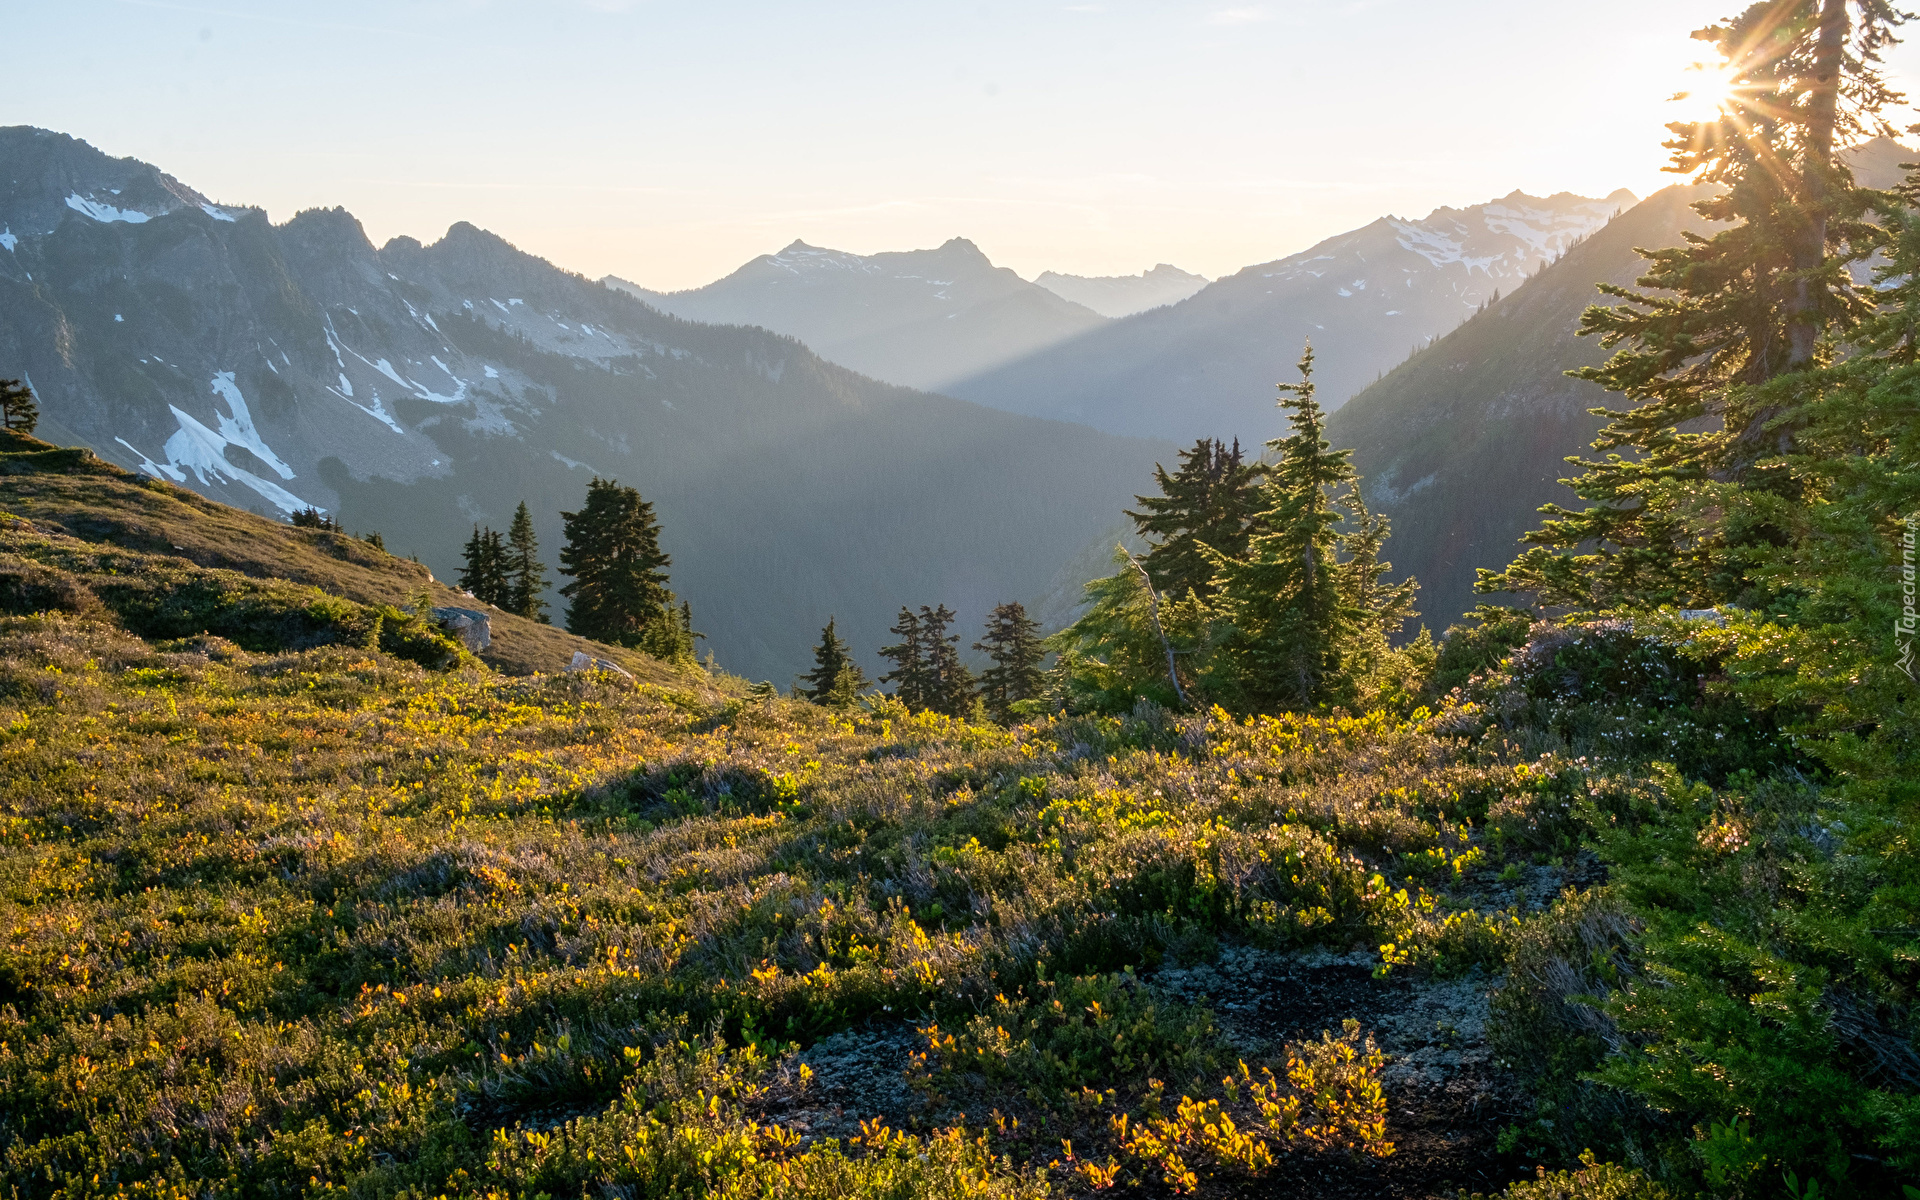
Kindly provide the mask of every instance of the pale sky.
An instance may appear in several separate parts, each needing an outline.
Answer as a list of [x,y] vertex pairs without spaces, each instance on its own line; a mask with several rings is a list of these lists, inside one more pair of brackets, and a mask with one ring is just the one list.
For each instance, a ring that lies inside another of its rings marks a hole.
[[[795,239],[863,253],[931,246],[958,235],[1022,273],[1132,274],[1163,261],[1213,277],[1285,255],[1386,213],[1421,217],[1436,206],[1475,204],[1511,191],[1645,194],[1668,182],[1658,144],[1689,65],[1707,48],[1686,34],[1743,6],[1743,0],[1617,0],[1604,4],[1501,0],[968,2],[749,0],[207,0],[6,0],[6,83],[0,123],[42,125],[156,164],[221,202],[262,205],[276,222],[313,205],[351,209],[377,243],[402,232],[429,242],[463,219],[589,277],[614,273],[660,289],[698,286]],[[1919,44],[1892,52],[1897,75],[1920,78]]]

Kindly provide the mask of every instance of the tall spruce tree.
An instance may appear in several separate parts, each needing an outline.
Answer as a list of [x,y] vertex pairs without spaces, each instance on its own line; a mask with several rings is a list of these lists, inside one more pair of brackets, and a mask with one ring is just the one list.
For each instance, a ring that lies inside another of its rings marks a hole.
[[973,707],[973,680],[957,654],[958,635],[947,632],[956,615],[944,606],[922,606],[917,614],[904,606],[890,631],[901,639],[897,644],[881,648],[880,654],[895,664],[894,670],[882,676],[880,682],[896,684],[895,696],[912,711],[930,710],[959,718],[968,715]]
[[36,428],[39,414],[37,403],[31,388],[20,379],[0,379],[0,426],[9,431],[24,434],[32,434]]
[[1267,468],[1257,462],[1245,462],[1237,437],[1230,445],[1204,437],[1180,454],[1180,467],[1172,474],[1156,463],[1155,476],[1161,495],[1136,497],[1141,511],[1126,511],[1151,547],[1143,560],[1155,588],[1176,601],[1191,592],[1203,599],[1213,594],[1214,563],[1201,547],[1209,547],[1228,558],[1237,559],[1245,554],[1254,520],[1262,506],[1262,482]]
[[459,586],[480,602],[505,609],[508,605],[510,588],[506,547],[499,533],[476,525],[463,553],[464,564],[459,577]]
[[971,674],[959,657],[957,646],[960,635],[947,632],[957,615],[943,605],[932,608],[922,606],[919,613],[920,641],[924,651],[929,693],[926,707],[952,717],[965,717],[973,710],[974,684]]
[[801,677],[804,685],[796,689],[800,695],[816,703],[839,707],[849,705],[869,683],[861,669],[853,658],[850,648],[837,634],[835,619],[831,616],[814,651],[815,665],[812,671]]
[[1336,561],[1342,515],[1334,500],[1335,490],[1351,485],[1356,478],[1346,450],[1333,450],[1324,438],[1324,422],[1312,379],[1313,350],[1309,344],[1299,364],[1300,383],[1278,385],[1293,433],[1267,444],[1277,455],[1265,482],[1265,506],[1245,558],[1231,559],[1214,551],[1218,595],[1215,608],[1233,627],[1224,650],[1236,662],[1241,705],[1258,712],[1303,708],[1346,700],[1341,650],[1356,622],[1342,589],[1342,571]]
[[659,547],[659,526],[652,507],[636,489],[597,477],[591,481],[581,510],[561,513],[566,543],[560,553],[560,572],[573,580],[559,591],[570,599],[566,628],[576,634],[615,644],[640,647],[652,627],[671,621],[674,644],[691,638],[690,621],[672,610],[673,596],[666,588],[670,558]]
[[509,583],[505,608],[512,613],[546,624],[550,623],[546,613],[548,606],[543,596],[547,586],[546,569],[538,554],[538,541],[527,504],[523,499],[516,510],[507,538],[507,551],[504,565]]
[[1881,113],[1900,100],[1881,77],[1880,54],[1906,16],[1881,0],[1771,0],[1694,36],[1713,43],[1731,83],[1717,117],[1672,126],[1669,169],[1719,187],[1694,210],[1725,227],[1711,236],[1689,234],[1681,247],[1652,251],[1638,290],[1603,283],[1600,290],[1620,303],[1588,309],[1580,330],[1617,352],[1602,366],[1573,372],[1629,399],[1623,411],[1593,410],[1609,420],[1594,445],[1604,459],[1568,459],[1583,472],[1568,483],[1588,506],[1578,511],[1550,504],[1526,551],[1503,572],[1483,571],[1478,590],[1531,592],[1543,603],[1591,610],[1618,604],[1766,605],[1773,597],[1755,586],[1750,566],[1789,536],[1774,517],[1775,504],[1796,502],[1803,483],[1784,464],[1811,416],[1806,388],[1770,386],[1774,379],[1818,369],[1833,358],[1835,345],[1872,312],[1873,298],[1849,273],[1885,242],[1869,214],[1892,207],[1889,198],[1857,187],[1834,150],[1865,137],[1893,132]]
[[879,654],[894,664],[893,670],[881,676],[879,682],[895,684],[894,694],[909,710],[920,711],[933,707],[935,691],[929,669],[920,618],[910,608],[902,606],[895,625],[888,630],[901,640],[895,644],[880,648]]
[[998,606],[990,613],[982,640],[973,644],[974,649],[985,652],[993,664],[980,677],[980,695],[990,716],[1002,723],[1010,723],[1014,717],[1012,704],[1038,697],[1043,687],[1043,674],[1038,666],[1047,652],[1039,634],[1040,624],[1028,617],[1022,604],[1012,602]]

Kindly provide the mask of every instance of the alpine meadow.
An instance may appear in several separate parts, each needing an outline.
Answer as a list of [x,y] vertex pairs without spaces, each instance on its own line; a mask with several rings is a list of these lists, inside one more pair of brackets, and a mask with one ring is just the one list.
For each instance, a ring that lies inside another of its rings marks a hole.
[[[122,107],[111,129],[281,195],[335,187],[377,226],[449,201],[480,204],[529,251],[461,220],[440,241],[374,240],[345,208],[222,205],[158,168],[35,125],[0,129],[0,1188],[16,1200],[1085,1200],[1104,1195],[1422,1200],[1920,1200],[1920,161],[1903,70],[1915,17],[1886,0],[1762,0],[1693,33],[1688,117],[1635,142],[1674,183],[1643,201],[1616,185],[1445,205],[1504,128],[1458,113],[1457,147],[1380,142],[1330,163],[1211,164],[1236,104],[1279,122],[1322,58],[1364,60],[1414,123],[1431,81],[1389,79],[1429,5],[1293,6],[1082,5],[1049,15],[982,7],[1005,61],[947,69],[985,33],[832,3],[723,26],[661,6],[557,3],[537,21],[495,6],[187,7],[89,2],[29,19]],[[1528,32],[1500,0],[1464,0],[1445,21],[1569,56],[1602,19],[1686,54],[1686,21],[1648,4]],[[202,129],[204,72],[274,38],[287,79]],[[1439,176],[1425,220],[1379,215],[1385,184],[1328,182],[1386,162]],[[1278,157],[1330,121],[1354,144],[1389,135],[1365,99],[1304,106]],[[498,96],[400,103],[477,77],[580,126],[531,137]],[[391,129],[364,124],[370,77],[329,50],[352,37],[388,68]],[[1301,59],[1247,92],[1223,65],[1256,53]],[[883,250],[958,212],[992,234]],[[1609,104],[1653,76],[1608,50]],[[1535,76],[1478,100],[1518,122]],[[1124,88],[1089,82],[1115,46],[1133,55]],[[309,69],[343,72],[324,123]],[[1581,108],[1599,162],[1612,114]],[[791,240],[739,267],[734,240]],[[1529,180],[1570,162],[1541,143]]]

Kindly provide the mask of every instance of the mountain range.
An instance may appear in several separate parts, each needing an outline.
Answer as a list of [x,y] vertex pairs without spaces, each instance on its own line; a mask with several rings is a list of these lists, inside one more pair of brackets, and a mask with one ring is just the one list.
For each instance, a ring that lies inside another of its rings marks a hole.
[[1086,277],[1047,271],[1037,276],[1034,282],[1060,296],[1110,318],[1117,318],[1182,301],[1205,287],[1208,281],[1204,276],[1187,273],[1165,262],[1139,275],[1099,277]]
[[722,279],[698,289],[661,294],[611,276],[606,281],[664,311],[693,321],[760,327],[797,338],[826,359],[887,382],[930,390],[944,390],[951,384],[1109,323],[1102,315],[991,263],[972,241],[955,237],[936,249],[863,255],[793,243],[777,253],[759,256]]
[[1292,255],[1226,275],[1181,302],[1115,321],[947,387],[952,394],[1007,410],[1083,422],[1113,432],[1187,440],[1200,436],[1236,437],[1254,446],[1277,434],[1274,383],[1294,378],[1293,368],[1309,338],[1315,346],[1320,400],[1331,411],[1434,337],[1448,332],[1497,294],[1507,292],[1635,201],[1622,190],[1600,200],[1563,193],[1542,199],[1516,192],[1494,202],[1462,209],[1440,208],[1419,221],[1387,216]]
[[[260,209],[218,204],[147,163],[111,158],[68,136],[17,126],[0,130],[0,376],[25,375],[41,397],[41,434],[221,500],[279,517],[310,504],[451,576],[473,524],[504,528],[520,499],[529,502],[550,563],[561,543],[560,510],[576,508],[592,475],[618,477],[658,504],[674,582],[725,668],[782,682],[810,664],[809,646],[830,614],[868,662],[901,604],[947,603],[973,623],[993,604],[1043,592],[1060,566],[1109,527],[1168,446],[1015,415],[867,379],[774,332],[691,323],[538,259],[471,225],[457,224],[431,246],[403,236],[376,248],[349,212],[311,209],[275,226]],[[1036,287],[1048,306],[1074,307]]]
[[[1436,632],[1482,599],[1472,591],[1477,567],[1502,568],[1517,554],[1519,536],[1538,525],[1538,508],[1549,501],[1575,507],[1583,503],[1559,481],[1574,472],[1566,457],[1586,454],[1603,421],[1589,410],[1619,405],[1620,398],[1564,372],[1602,362],[1609,352],[1577,332],[1583,311],[1604,299],[1594,288],[1600,282],[1633,285],[1648,265],[1638,251],[1679,245],[1685,231],[1708,232],[1708,226],[1689,206],[1709,193],[1701,186],[1677,185],[1660,191],[1620,215],[1454,331],[1399,366],[1329,417],[1328,438],[1335,445],[1352,447],[1369,504],[1393,521],[1389,553],[1398,577],[1410,573],[1421,581],[1420,608]],[[1881,137],[1842,154],[1858,181],[1870,188],[1892,187],[1915,152]]]
[[[377,249],[345,210],[310,210],[276,226],[259,209],[219,204],[156,168],[48,131],[11,127],[0,141],[0,375],[26,375],[42,398],[42,434],[222,500],[280,517],[311,504],[450,575],[473,524],[503,526],[525,498],[552,562],[560,521],[595,473],[634,484],[659,505],[674,582],[727,668],[784,681],[806,666],[809,642],[831,614],[867,661],[901,604],[949,603],[969,622],[1009,598],[1064,617],[1085,574],[1102,571],[1123,510],[1179,442],[1233,435],[1252,447],[1279,432],[1272,391],[1312,334],[1332,441],[1352,447],[1372,504],[1395,521],[1390,558],[1423,581],[1422,610],[1437,629],[1471,605],[1474,568],[1503,565],[1542,502],[1572,498],[1558,481],[1597,429],[1603,392],[1563,375],[1602,354],[1574,331],[1598,281],[1633,282],[1644,266],[1636,248],[1670,245],[1697,222],[1686,186],[1648,198],[1520,195],[1411,222],[1390,217],[1207,285],[1186,299],[1114,319],[991,264],[971,243],[864,257],[795,244],[703,289],[666,296],[564,272],[467,223],[430,245],[402,236]],[[1913,152],[1878,140],[1848,154],[1863,183],[1887,187]],[[959,400],[878,381],[914,373],[949,383]]]

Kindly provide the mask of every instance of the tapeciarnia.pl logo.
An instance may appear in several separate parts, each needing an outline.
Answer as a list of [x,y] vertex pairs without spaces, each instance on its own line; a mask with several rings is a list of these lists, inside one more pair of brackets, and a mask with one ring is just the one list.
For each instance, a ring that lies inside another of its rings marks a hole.
[[1903,602],[1900,616],[1895,620],[1895,634],[1898,657],[1896,664],[1911,680],[1915,679],[1915,665],[1914,646],[1916,631],[1920,626],[1920,615],[1916,611],[1916,533],[1920,526],[1920,513],[1906,518],[1901,542],[1902,556],[1900,575]]

